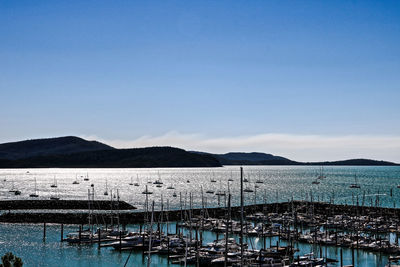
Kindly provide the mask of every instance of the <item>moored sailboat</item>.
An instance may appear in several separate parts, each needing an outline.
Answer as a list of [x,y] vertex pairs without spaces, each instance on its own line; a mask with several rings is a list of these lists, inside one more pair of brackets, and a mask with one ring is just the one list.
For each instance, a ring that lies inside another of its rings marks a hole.
[[357,181],[357,176],[355,175],[354,177],[355,181],[356,182],[350,185],[350,188],[360,188],[360,186]]
[[39,197],[39,195],[37,193],[37,183],[36,178],[34,178],[35,182],[34,193],[33,193],[28,196],[33,197]]

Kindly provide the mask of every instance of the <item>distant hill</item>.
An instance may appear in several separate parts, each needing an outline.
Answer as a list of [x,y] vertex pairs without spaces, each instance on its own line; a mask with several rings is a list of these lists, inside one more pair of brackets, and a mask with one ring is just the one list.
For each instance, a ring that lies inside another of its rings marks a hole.
[[277,156],[270,154],[255,152],[248,153],[238,152],[232,152],[224,154],[211,154],[219,160],[221,164],[226,165],[298,165],[299,163],[288,159],[283,157]]
[[84,139],[71,136],[64,137],[32,140],[0,144],[0,168],[51,168],[55,167],[64,168],[68,167],[107,168],[160,167],[218,167],[224,165],[331,165],[382,166],[391,166],[400,165],[392,162],[364,159],[353,159],[340,161],[322,162],[299,162],[275,155],[257,152],[246,153],[240,152],[232,152],[224,154],[214,154],[203,152],[189,152],[182,149],[170,147],[155,147],[128,149],[117,149],[102,143],[95,141],[88,141]]
[[275,156],[271,154],[256,152],[245,153],[243,152],[232,152],[224,154],[214,154],[203,152],[193,152],[195,153],[211,155],[218,159],[222,165],[311,165],[352,166],[395,166],[400,165],[392,162],[372,160],[368,159],[354,159],[339,161],[311,162],[301,162],[293,161],[289,159],[279,156]]
[[311,162],[305,163],[303,164],[310,165],[323,165],[327,166],[331,165],[344,166],[399,166],[400,164],[395,163],[386,161],[382,161],[367,159],[350,159],[348,160],[336,161],[316,162]]
[[30,140],[0,144],[0,159],[14,160],[19,159],[29,158],[38,156],[70,154],[74,153],[90,151],[113,150],[114,148],[96,141],[88,141],[81,138],[76,137],[72,136],[67,136],[65,137],[52,138],[44,139],[40,139]]
[[0,168],[81,168],[131,168],[154,167],[220,167],[221,165],[217,159],[209,155],[202,155],[191,153],[181,149],[169,147],[151,147],[147,148],[127,149],[110,149],[98,151],[90,151],[68,154],[64,154],[40,156],[14,160],[0,160]]

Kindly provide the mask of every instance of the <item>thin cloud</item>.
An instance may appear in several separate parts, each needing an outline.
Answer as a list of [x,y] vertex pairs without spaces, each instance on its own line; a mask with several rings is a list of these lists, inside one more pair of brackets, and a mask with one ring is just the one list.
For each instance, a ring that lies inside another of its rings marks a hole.
[[224,153],[232,151],[251,152],[264,152],[287,157],[293,160],[304,161],[314,161],[337,160],[355,158],[366,158],[391,161],[400,162],[400,136],[381,136],[359,135],[337,136],[307,135],[280,134],[272,133],[247,136],[221,137],[216,138],[198,134],[184,134],[177,132],[170,132],[160,136],[144,136],[131,140],[110,140],[99,138],[95,136],[82,136],[87,139],[94,139],[111,145],[118,148],[126,148],[156,146],[170,146],[182,148],[188,150],[204,151],[214,153]]

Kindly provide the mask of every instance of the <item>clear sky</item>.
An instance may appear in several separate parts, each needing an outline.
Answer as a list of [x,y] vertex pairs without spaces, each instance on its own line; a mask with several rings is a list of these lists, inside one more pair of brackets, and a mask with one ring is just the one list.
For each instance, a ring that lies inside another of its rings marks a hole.
[[102,140],[117,146],[170,145],[213,152],[242,151],[259,151],[277,154],[299,160],[328,160],[361,157],[400,161],[400,1],[124,1],[46,1],[0,0],[0,142],[43,137],[73,135]]

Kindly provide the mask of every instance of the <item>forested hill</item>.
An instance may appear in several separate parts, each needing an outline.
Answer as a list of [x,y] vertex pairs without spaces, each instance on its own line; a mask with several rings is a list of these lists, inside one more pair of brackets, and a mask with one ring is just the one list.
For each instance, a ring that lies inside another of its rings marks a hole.
[[88,141],[81,138],[76,137],[72,136],[65,136],[67,137],[62,137],[42,139],[27,140],[23,141],[0,144],[0,159],[6,159],[11,160],[27,158],[39,156],[54,155],[70,154],[74,153],[92,151],[109,150],[113,150],[114,148],[105,144],[95,141]]
[[181,149],[169,147],[150,147],[148,148],[126,149],[116,149],[97,151],[91,151],[69,154],[65,154],[42,156],[33,157],[15,160],[0,160],[0,168],[51,168],[55,167],[62,168],[129,168],[156,167],[220,167],[221,165],[217,159],[209,155],[202,155],[191,153]]
[[214,156],[223,165],[316,165],[339,166],[398,166],[399,164],[391,162],[386,161],[382,161],[367,159],[353,159],[337,161],[311,162],[300,162],[291,160],[287,158],[270,154],[263,153],[257,152],[246,153],[242,152],[232,152],[224,154],[213,154],[202,152],[193,152],[196,153],[210,155]]
[[203,152],[189,152],[182,149],[170,147],[156,147],[125,149],[117,149],[105,144],[95,141],[89,141],[78,137],[70,136],[64,137],[30,140],[0,144],[0,168],[47,168],[60,167],[104,168],[163,167],[218,167],[224,165],[338,165],[347,166],[345,165],[367,166],[394,166],[400,164],[384,161],[380,161],[368,159],[353,159],[340,161],[322,162],[299,162],[288,159],[284,157],[258,152],[247,153],[239,152],[232,152],[224,154],[214,154]]

